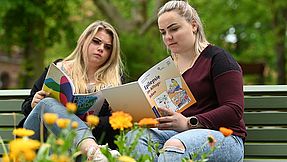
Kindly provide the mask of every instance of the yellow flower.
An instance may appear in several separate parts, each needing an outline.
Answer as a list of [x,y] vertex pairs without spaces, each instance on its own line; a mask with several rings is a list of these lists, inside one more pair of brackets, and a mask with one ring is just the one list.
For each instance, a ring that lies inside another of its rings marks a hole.
[[159,123],[156,119],[152,118],[144,118],[140,120],[138,124],[140,125],[138,126],[145,127],[143,126],[148,127],[155,127],[157,123],[158,124]]
[[24,151],[24,156],[26,160],[31,161],[36,157],[36,155],[35,150],[28,150]]
[[13,130],[13,135],[20,136],[21,137],[34,135],[32,134],[36,133],[32,130],[29,130],[24,128],[18,128]]
[[56,121],[56,122],[58,126],[58,127],[63,128],[61,129],[67,128],[71,121],[70,119],[60,118]]
[[58,155],[54,154],[53,153],[50,157],[53,162],[58,162]]
[[50,124],[54,124],[58,118],[58,115],[54,113],[45,113],[43,116],[43,118],[45,122],[45,123]]
[[226,137],[231,135],[233,132],[233,130],[223,127],[220,127],[219,129],[222,134]]
[[71,127],[75,129],[78,128],[78,124],[79,126],[78,122],[74,121],[71,123]]
[[71,160],[68,156],[64,155],[60,155],[58,159],[58,162],[70,162]]
[[5,154],[4,154],[2,158],[2,162],[10,162],[10,160],[9,155]]
[[62,139],[57,139],[56,142],[57,145],[64,145],[64,140]]
[[99,118],[97,116],[93,115],[88,115],[86,119],[86,120],[88,124],[88,125],[93,126],[97,126],[99,123]]
[[217,142],[215,138],[211,135],[209,135],[208,138],[208,143],[211,148],[214,147],[216,142]]
[[123,129],[132,127],[132,118],[130,114],[125,113],[121,111],[117,112],[112,113],[112,116],[109,117],[109,122],[111,125],[113,129],[118,129],[123,130]]
[[40,147],[41,143],[40,142],[36,140],[32,140],[27,138],[20,138],[10,141],[9,146],[10,150],[10,154],[11,158],[13,158],[17,159],[22,156],[23,156],[28,159],[32,159],[33,157],[33,153],[30,152],[34,152]]
[[77,110],[77,105],[74,103],[68,102],[67,104],[66,102],[66,107],[69,113],[70,112],[75,113]]
[[56,162],[70,162],[71,160],[68,156],[64,155],[60,155],[52,154],[51,157],[51,161]]
[[120,156],[118,159],[119,162],[136,162],[136,160],[128,156],[122,155],[124,156]]

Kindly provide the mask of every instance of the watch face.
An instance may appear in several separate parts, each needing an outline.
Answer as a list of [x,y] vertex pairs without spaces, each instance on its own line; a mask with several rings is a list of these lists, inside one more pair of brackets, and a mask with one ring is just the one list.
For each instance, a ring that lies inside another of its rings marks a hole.
[[193,125],[197,125],[198,123],[198,121],[196,117],[191,117],[190,120],[190,124]]

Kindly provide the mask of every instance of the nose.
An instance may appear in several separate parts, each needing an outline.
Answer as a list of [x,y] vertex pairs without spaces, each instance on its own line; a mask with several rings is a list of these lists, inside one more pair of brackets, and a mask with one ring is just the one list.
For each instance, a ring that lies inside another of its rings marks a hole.
[[103,52],[104,48],[104,43],[101,43],[98,47],[98,51]]
[[172,33],[171,35],[168,31],[165,36],[165,39],[168,40],[172,40],[173,38]]

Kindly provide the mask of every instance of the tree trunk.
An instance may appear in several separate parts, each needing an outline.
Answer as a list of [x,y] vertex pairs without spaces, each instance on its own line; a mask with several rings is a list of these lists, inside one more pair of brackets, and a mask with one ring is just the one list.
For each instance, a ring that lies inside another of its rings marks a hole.
[[282,24],[279,26],[281,26],[280,30],[276,33],[277,35],[277,41],[275,46],[277,57],[277,63],[278,73],[277,84],[286,84],[286,71],[285,64],[286,66],[285,50],[286,52],[284,44],[286,39],[285,38],[285,32],[286,32],[285,28],[282,28]]
[[27,34],[24,39],[26,42],[24,49],[24,59],[22,64],[23,72],[21,75],[21,87],[24,88],[31,88],[36,80],[39,78],[44,69],[44,56],[45,50],[44,46],[45,42],[44,33],[44,28],[43,24],[45,24],[40,20],[32,20],[30,19],[31,22],[29,27],[27,30]]
[[274,13],[273,24],[273,31],[275,31],[276,40],[275,41],[275,50],[277,57],[277,61],[276,59],[278,72],[277,79],[277,84],[286,84],[286,66],[285,68],[286,62],[285,51],[286,51],[285,47],[286,35],[286,28],[287,22],[286,24],[287,18],[287,8],[276,8]]
[[157,15],[156,15],[158,10],[162,5],[168,1],[169,0],[158,0],[155,5],[153,10],[154,14],[152,16],[148,17],[148,11],[147,13],[148,7],[148,0],[139,0],[133,1],[138,4],[134,6],[136,7],[131,9],[133,16],[129,19],[124,18],[124,17],[115,5],[110,1],[97,0],[93,0],[94,3],[97,7],[107,18],[107,19],[119,29],[119,32],[125,32],[136,31],[140,35],[144,34],[156,21],[157,19]]

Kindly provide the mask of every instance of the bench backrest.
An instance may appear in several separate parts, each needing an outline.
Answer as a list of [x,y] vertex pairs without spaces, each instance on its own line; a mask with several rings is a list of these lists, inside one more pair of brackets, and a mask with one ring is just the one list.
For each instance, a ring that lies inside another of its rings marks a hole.
[[[244,86],[245,100],[245,110],[244,117],[248,133],[245,145],[245,158],[248,159],[263,159],[267,158],[272,159],[287,159],[287,85],[266,85],[262,86]],[[6,143],[13,138],[12,131],[17,124],[24,116],[20,113],[21,105],[25,97],[29,94],[29,90],[0,90],[0,135]],[[1,146],[0,148],[0,155],[4,153]]]
[[258,158],[265,159],[276,159],[287,160],[287,95],[287,85],[267,86],[244,86],[245,100],[245,108],[244,119],[247,127],[248,135],[246,139],[245,148],[245,159],[254,159]]
[[[21,112],[21,106],[24,99],[26,97],[29,95],[30,91],[29,89],[23,89],[19,90],[0,90],[0,135],[6,145],[6,148],[8,148],[7,145],[8,141],[9,141],[14,138],[12,134],[12,132],[15,127],[20,121],[24,116]],[[2,156],[4,152],[2,146],[0,148],[0,157]]]

